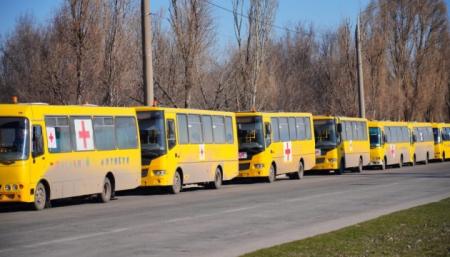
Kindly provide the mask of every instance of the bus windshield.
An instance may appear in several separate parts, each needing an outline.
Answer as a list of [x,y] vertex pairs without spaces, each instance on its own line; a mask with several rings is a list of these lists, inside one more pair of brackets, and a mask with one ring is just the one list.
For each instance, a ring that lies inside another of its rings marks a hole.
[[239,151],[249,151],[255,153],[263,151],[265,147],[264,141],[263,128],[262,117],[257,116],[255,117],[238,117],[237,120],[238,135]]
[[336,124],[334,120],[314,120],[314,130],[316,147],[321,148],[332,147],[336,147],[338,143],[338,138],[336,130]]
[[370,142],[370,146],[373,147],[377,147],[381,146],[381,132],[380,128],[375,127],[371,127],[369,128]]
[[0,117],[0,163],[11,163],[18,160],[24,160],[28,159],[29,154],[30,150],[29,143],[30,145],[29,133],[29,129],[28,120],[24,118],[6,117]]
[[164,115],[162,111],[148,111],[144,112],[138,112],[137,114],[139,126],[141,147],[142,157],[142,161],[147,162],[152,160],[166,153],[166,145],[164,123]]

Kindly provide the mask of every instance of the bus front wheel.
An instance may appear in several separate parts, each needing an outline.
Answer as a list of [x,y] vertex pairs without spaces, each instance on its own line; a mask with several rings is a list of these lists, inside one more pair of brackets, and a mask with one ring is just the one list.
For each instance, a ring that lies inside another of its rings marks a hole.
[[173,194],[177,194],[181,192],[182,188],[182,181],[181,176],[179,171],[178,171],[174,173],[173,183],[171,187],[170,185],[169,192]]
[[269,171],[269,175],[266,180],[267,180],[268,183],[273,183],[275,181],[276,177],[276,172],[274,166],[275,165],[271,165]]
[[36,187],[35,191],[34,204],[34,209],[39,211],[44,209],[46,208],[48,204],[47,201],[49,201],[48,196],[47,190],[43,183],[41,182],[39,182]]
[[345,161],[343,158],[340,163],[339,168],[336,173],[338,175],[342,175],[345,171],[346,167],[345,166]]
[[105,177],[103,184],[102,191],[99,195],[99,198],[100,202],[105,203],[109,202],[110,201],[113,194],[112,191],[112,185],[110,179],[107,177]]

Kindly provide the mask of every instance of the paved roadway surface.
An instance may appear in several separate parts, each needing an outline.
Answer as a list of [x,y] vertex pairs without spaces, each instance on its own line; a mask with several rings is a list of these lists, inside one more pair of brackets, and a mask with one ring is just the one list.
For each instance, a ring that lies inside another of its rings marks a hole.
[[13,206],[1,206],[0,213],[0,256],[44,256],[48,257],[71,256],[108,256],[112,257],[135,256],[235,256],[257,249],[333,230],[387,213],[441,199],[450,196],[450,162],[387,170],[386,171],[368,170],[360,174],[306,176],[303,181],[292,181],[281,178],[274,184],[255,183],[229,184],[218,190],[208,190],[198,187],[190,188],[177,196],[139,190],[121,193],[118,199],[107,204],[98,204],[91,200],[79,199],[72,201],[59,201],[54,208],[36,212]]

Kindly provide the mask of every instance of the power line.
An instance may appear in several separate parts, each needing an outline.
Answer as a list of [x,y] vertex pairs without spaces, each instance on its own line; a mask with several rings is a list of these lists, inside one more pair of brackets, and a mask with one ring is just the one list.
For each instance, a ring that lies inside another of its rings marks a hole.
[[[231,13],[242,17],[247,19],[251,19],[257,22],[262,23],[264,22],[254,17],[249,17],[249,16],[239,12],[236,12],[230,9],[217,4],[208,0],[202,0],[205,2],[215,7]],[[289,28],[277,25],[276,24],[267,22],[266,24],[274,28],[278,29],[283,30],[294,33],[301,33],[300,31],[289,29]]]

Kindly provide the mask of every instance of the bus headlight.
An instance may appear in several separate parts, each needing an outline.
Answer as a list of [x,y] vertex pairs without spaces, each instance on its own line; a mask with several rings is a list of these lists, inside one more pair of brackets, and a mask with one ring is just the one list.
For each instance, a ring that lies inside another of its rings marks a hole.
[[337,162],[337,158],[329,158],[328,161],[332,163]]
[[166,173],[166,171],[164,170],[153,170],[153,174],[156,176],[164,176]]
[[7,184],[6,186],[5,184],[5,191],[10,191],[11,189],[11,185]]
[[18,189],[18,185],[14,184],[12,186],[13,191],[17,191]]
[[254,164],[254,168],[257,169],[263,169],[264,168],[264,164],[258,163],[256,164]]

